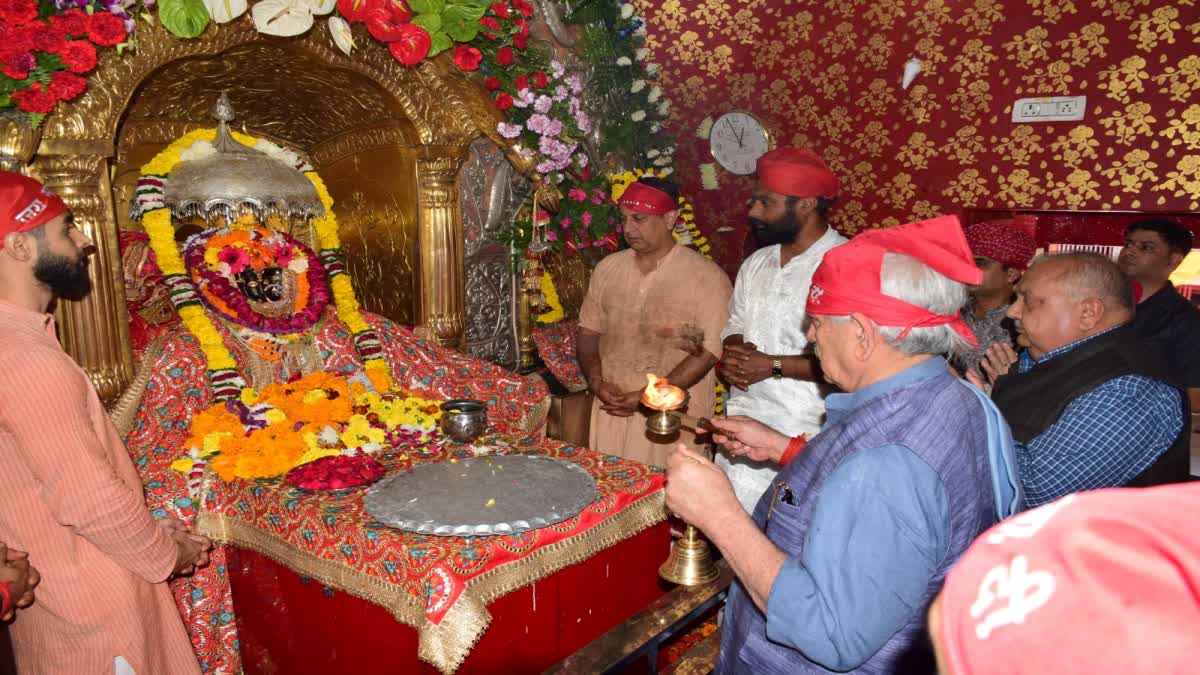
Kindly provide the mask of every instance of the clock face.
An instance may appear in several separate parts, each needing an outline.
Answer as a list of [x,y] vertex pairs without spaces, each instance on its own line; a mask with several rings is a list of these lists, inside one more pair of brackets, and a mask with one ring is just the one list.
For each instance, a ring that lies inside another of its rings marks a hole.
[[716,121],[710,133],[710,150],[713,157],[725,170],[738,175],[747,175],[755,172],[757,159],[768,150],[769,137],[764,127],[750,114],[738,111],[733,111],[723,115]]

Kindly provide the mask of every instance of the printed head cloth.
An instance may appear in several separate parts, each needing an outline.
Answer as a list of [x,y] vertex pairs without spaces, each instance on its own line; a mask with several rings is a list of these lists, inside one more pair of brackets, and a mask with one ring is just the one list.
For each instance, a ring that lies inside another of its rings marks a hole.
[[804,198],[809,197],[820,197],[831,200],[837,197],[839,189],[838,179],[822,159],[811,151],[789,147],[783,147],[767,152],[758,159],[756,169],[759,182],[769,191],[788,196]]
[[663,215],[677,208],[677,203],[669,194],[640,181],[636,181],[629,184],[618,201],[618,205],[626,208],[635,213],[651,215]]
[[1015,225],[1012,219],[987,221],[973,224],[964,228],[964,232],[973,255],[992,259],[1008,267],[1022,271],[1028,268],[1036,253],[1036,244],[1033,238],[1023,229]]
[[48,190],[38,181],[22,174],[4,171],[0,171],[0,249],[4,246],[3,240],[9,233],[30,231],[50,221],[68,210],[62,199]]
[[887,253],[907,254],[953,280],[966,284],[979,284],[983,274],[975,264],[956,216],[943,216],[938,218],[862,233],[848,243],[830,250],[814,274],[807,303],[807,314],[845,317],[859,311],[880,326],[904,328],[899,337],[904,338],[912,328],[949,325],[973,345],[977,344],[973,331],[965,323],[958,312],[941,315],[880,292],[880,275],[883,256]]
[[1200,644],[1200,538],[1196,534],[1196,514],[1200,512],[1200,484],[1193,483],[1146,489],[1111,489],[1073,495],[1002,522],[976,540],[948,575],[942,592],[940,633],[946,665],[954,675],[1070,673],[1195,673]]

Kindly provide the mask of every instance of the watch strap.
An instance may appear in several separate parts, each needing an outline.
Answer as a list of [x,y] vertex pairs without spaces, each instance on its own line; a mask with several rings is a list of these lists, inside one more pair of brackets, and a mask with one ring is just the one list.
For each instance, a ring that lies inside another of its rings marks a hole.
[[772,361],[772,370],[771,368],[772,378],[779,379],[783,377],[783,366],[781,358],[774,358]]

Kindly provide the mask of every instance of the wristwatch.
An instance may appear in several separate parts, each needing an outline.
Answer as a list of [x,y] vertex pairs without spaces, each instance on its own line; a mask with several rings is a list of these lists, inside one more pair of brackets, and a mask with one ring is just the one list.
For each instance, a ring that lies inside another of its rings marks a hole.
[[774,358],[772,361],[772,365],[771,374],[774,379],[780,379],[784,376],[782,358]]

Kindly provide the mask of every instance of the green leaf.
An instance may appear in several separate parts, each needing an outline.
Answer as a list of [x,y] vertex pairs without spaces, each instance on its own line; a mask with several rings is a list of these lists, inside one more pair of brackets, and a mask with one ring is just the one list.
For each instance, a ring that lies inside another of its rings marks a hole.
[[441,15],[445,4],[445,0],[409,0],[408,5],[412,12],[417,15],[424,14],[430,14]]
[[481,18],[486,11],[490,3],[490,0],[447,0],[447,7],[455,6],[467,8],[474,10],[478,10],[479,14],[476,18]]
[[465,8],[455,5],[447,7],[441,17],[442,23],[441,27],[455,42],[468,42],[474,39],[480,30],[479,16],[471,16],[475,11],[471,8]]
[[411,23],[423,27],[431,36],[441,30],[443,24],[442,19],[439,15],[433,14],[418,14],[411,19]]
[[184,38],[193,38],[199,36],[211,21],[203,0],[160,0],[158,4],[158,17],[163,26],[174,35]]
[[449,36],[444,32],[439,32],[431,34],[432,42],[428,57],[432,57],[452,47],[454,43]]
[[456,17],[461,16],[477,22],[486,13],[487,7],[486,3],[482,6],[458,2],[447,4],[442,13],[443,20],[450,16]]

